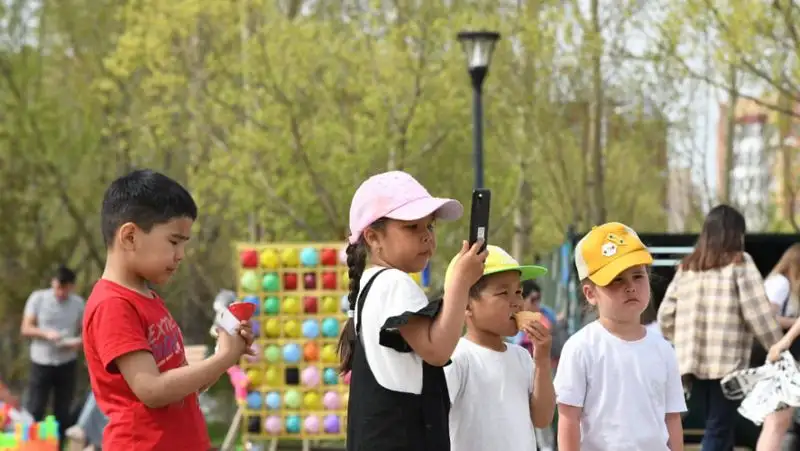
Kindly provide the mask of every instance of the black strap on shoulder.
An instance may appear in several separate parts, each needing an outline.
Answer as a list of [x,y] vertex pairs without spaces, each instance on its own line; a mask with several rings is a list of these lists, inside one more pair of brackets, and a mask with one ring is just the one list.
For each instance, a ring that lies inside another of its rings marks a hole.
[[371,277],[370,279],[364,287],[359,293],[359,295],[357,299],[356,312],[357,317],[356,322],[356,335],[360,334],[362,314],[364,303],[373,283],[378,276],[382,273],[388,270],[390,268],[383,268]]

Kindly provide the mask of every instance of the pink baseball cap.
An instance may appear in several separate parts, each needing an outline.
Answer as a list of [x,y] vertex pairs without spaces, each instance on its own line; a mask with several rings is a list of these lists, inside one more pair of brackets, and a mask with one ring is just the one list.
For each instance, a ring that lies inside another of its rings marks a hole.
[[354,245],[367,227],[380,218],[411,221],[418,220],[433,213],[437,219],[446,220],[455,220],[461,217],[464,209],[461,203],[452,199],[432,197],[428,191],[415,179],[409,174],[402,171],[391,171],[372,176],[362,183],[356,191],[351,202],[349,223],[350,231],[349,242]]

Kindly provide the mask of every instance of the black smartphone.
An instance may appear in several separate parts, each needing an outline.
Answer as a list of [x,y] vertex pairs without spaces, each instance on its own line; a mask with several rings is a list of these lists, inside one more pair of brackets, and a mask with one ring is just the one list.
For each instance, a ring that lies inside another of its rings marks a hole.
[[484,241],[480,251],[483,251],[486,247],[488,240],[489,223],[491,196],[491,191],[488,189],[474,189],[472,197],[470,222],[469,241],[470,246],[480,239]]

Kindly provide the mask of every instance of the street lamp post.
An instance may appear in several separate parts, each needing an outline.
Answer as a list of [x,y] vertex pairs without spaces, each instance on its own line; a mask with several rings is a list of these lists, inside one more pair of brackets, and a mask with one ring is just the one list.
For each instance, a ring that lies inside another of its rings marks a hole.
[[458,34],[458,39],[461,43],[467,59],[467,66],[473,89],[473,162],[475,174],[475,188],[483,188],[483,119],[482,86],[488,71],[493,51],[496,43],[500,38],[500,33],[489,31],[463,31]]

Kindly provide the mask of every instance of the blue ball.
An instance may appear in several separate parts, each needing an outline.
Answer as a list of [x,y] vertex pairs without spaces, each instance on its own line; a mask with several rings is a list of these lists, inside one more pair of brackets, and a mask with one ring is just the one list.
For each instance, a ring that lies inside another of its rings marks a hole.
[[261,303],[259,298],[257,296],[249,295],[245,296],[242,300],[243,302],[247,302],[255,305],[256,308],[254,312],[254,316],[259,314],[260,306]]
[[295,343],[292,343],[284,345],[283,350],[283,357],[285,362],[291,363],[295,363],[299,361],[301,357],[302,353],[299,345]]
[[257,392],[251,392],[247,394],[246,402],[249,409],[257,410],[261,408],[263,399],[261,393]]
[[349,310],[350,307],[348,295],[343,295],[340,300],[340,308],[342,312],[346,314]]
[[275,392],[271,392],[266,395],[265,402],[268,409],[275,410],[279,408],[281,401],[281,397],[279,393]]
[[322,322],[322,326],[321,328],[323,337],[333,338],[339,336],[339,322],[334,318],[325,318]]
[[313,339],[318,337],[320,330],[319,325],[316,320],[308,319],[303,322],[302,327],[302,333],[305,338]]
[[287,432],[292,433],[299,433],[301,428],[301,418],[297,415],[290,415],[286,417],[286,428]]
[[311,267],[319,265],[319,252],[314,248],[309,247],[302,250],[300,254],[300,260],[302,265],[307,267]]
[[323,380],[324,384],[329,385],[334,385],[338,383],[338,374],[336,370],[332,368],[326,368],[323,373]]

